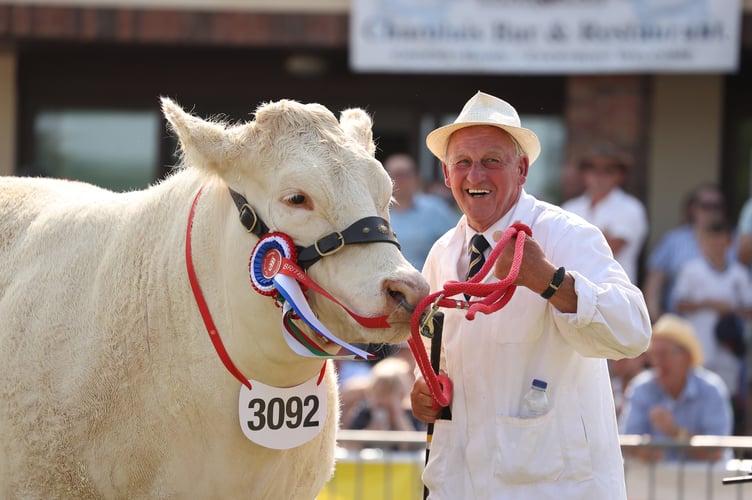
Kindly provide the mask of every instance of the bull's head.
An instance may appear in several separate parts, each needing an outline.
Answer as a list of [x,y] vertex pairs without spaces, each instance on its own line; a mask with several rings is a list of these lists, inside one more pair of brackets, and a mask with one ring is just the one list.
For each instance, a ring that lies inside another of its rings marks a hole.
[[[369,317],[387,316],[392,328],[368,330],[357,323],[340,307],[318,294],[309,294],[309,303],[321,322],[338,337],[349,342],[398,342],[406,339],[409,333],[410,312],[404,304],[415,306],[428,292],[427,283],[401,254],[388,225],[392,185],[388,175],[374,156],[371,119],[362,109],[345,110],[338,121],[329,110],[318,104],[305,105],[287,100],[265,104],[258,108],[254,121],[234,126],[202,120],[187,113],[165,98],[162,109],[179,136],[185,163],[220,176],[224,185],[223,204],[232,208],[236,215],[226,230],[233,242],[226,250],[230,269],[221,269],[227,282],[244,287],[249,295],[253,293],[247,274],[249,252],[259,237],[248,233],[239,221],[228,188],[246,200],[257,218],[268,226],[269,231],[285,233],[308,255],[321,258],[309,263],[308,275],[357,315]],[[342,232],[364,220],[377,221],[375,228],[388,230],[383,237],[322,249],[322,237]]]

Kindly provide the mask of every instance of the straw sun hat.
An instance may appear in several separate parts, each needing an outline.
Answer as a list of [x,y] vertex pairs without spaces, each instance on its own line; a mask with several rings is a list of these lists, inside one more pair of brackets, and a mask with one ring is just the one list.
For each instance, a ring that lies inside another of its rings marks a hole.
[[520,119],[515,109],[505,101],[485,93],[479,91],[467,102],[454,122],[448,125],[440,127],[428,134],[426,141],[428,149],[444,163],[448,140],[452,133],[466,127],[480,125],[489,125],[498,127],[509,133],[518,143],[527,155],[531,165],[538,158],[541,148],[539,140],[535,133],[528,129],[521,126]]
[[703,352],[692,326],[690,322],[676,315],[668,313],[661,316],[652,327],[652,339],[663,338],[672,341],[686,350],[690,355],[694,366],[699,366],[703,364]]

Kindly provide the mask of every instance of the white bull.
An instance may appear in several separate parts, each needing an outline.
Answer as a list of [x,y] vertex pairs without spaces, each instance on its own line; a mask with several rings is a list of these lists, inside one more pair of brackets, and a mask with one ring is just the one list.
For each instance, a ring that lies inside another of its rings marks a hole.
[[[270,230],[286,233],[303,247],[368,215],[387,219],[392,183],[374,155],[370,118],[359,108],[343,112],[339,122],[324,106],[284,101],[262,105],[251,122],[234,125],[203,121],[163,98],[163,110],[182,146],[184,166],[164,181],[145,190],[118,194],[76,181],[0,177],[0,499],[100,498],[313,499],[332,474],[338,411],[335,374],[329,361],[323,378],[328,405],[323,430],[306,443],[284,451],[258,445],[243,436],[238,415],[240,382],[223,366],[205,328],[189,284],[185,252],[188,214],[198,189],[205,186],[195,208],[191,239],[197,279],[228,355],[245,377],[273,387],[292,387],[317,377],[324,361],[294,354],[281,336],[281,311],[272,298],[254,292],[248,277],[249,256],[258,238],[242,226],[227,187],[244,195]],[[400,342],[408,336],[409,315],[400,300],[415,305],[428,291],[427,284],[391,243],[351,244],[311,266],[308,275],[355,313],[371,317],[387,315],[392,328],[365,329],[342,309],[317,293],[310,296],[311,308],[333,334],[348,342]]]

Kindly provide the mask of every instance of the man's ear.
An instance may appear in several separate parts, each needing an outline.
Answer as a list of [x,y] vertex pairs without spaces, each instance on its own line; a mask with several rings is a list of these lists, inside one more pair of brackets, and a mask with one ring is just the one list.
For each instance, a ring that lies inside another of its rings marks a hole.
[[518,167],[520,174],[520,180],[519,184],[524,186],[529,170],[529,159],[526,155],[519,158]]
[[448,169],[446,163],[442,162],[442,169],[444,177],[444,183],[446,187],[451,188],[449,177]]

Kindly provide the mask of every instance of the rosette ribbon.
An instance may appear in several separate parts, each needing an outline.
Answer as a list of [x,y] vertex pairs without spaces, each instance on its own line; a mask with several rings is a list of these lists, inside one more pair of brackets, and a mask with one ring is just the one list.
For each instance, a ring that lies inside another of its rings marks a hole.
[[[254,289],[261,294],[276,298],[282,305],[282,330],[284,339],[292,350],[301,356],[334,359],[372,359],[373,355],[338,338],[320,322],[310,307],[301,285],[324,296],[344,309],[360,324],[368,328],[389,328],[386,316],[371,318],[360,316],[351,311],[312,280],[296,263],[297,257],[296,248],[289,236],[283,233],[275,232],[263,236],[257,243],[251,255],[249,263],[249,275]],[[341,349],[335,354],[329,354],[313,339],[295,325],[295,319],[300,319],[326,342],[338,345]]]

